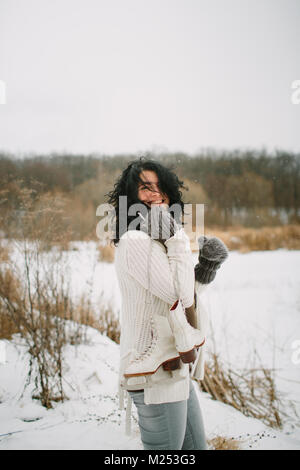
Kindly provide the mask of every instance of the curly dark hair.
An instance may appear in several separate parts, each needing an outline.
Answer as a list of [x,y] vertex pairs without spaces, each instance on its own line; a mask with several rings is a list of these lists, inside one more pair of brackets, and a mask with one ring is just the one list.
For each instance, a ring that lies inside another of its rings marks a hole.
[[[182,200],[182,193],[181,189],[187,189],[184,184],[177,176],[174,172],[172,167],[169,168],[154,160],[145,157],[141,157],[136,160],[131,161],[114,184],[114,189],[104,196],[108,196],[107,202],[113,206],[115,210],[115,238],[113,238],[113,242],[116,247],[123,233],[128,230],[128,226],[132,220],[136,219],[136,215],[131,217],[127,212],[127,226],[124,232],[120,233],[119,222],[119,196],[127,196],[127,202],[128,208],[133,204],[139,203],[143,205],[148,212],[149,207],[138,199],[138,183],[145,184],[140,177],[141,172],[144,170],[154,171],[157,175],[158,179],[158,186],[161,192],[169,197],[170,202],[169,207],[173,204],[178,204],[181,208],[182,214],[184,209],[184,204]],[[177,222],[181,222],[178,218],[178,213],[174,211],[174,217]],[[139,225],[134,229],[139,230]]]

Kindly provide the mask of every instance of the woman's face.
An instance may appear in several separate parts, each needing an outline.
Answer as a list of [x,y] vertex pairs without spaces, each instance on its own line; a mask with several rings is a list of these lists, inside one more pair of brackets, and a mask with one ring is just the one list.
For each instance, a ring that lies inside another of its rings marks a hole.
[[141,184],[143,183],[139,183],[138,190],[138,199],[143,202],[150,207],[155,204],[156,205],[169,206],[170,201],[167,195],[162,193],[161,192],[158,185],[158,178],[157,174],[153,171],[147,170],[143,170],[140,174],[141,180],[148,184],[146,185]]

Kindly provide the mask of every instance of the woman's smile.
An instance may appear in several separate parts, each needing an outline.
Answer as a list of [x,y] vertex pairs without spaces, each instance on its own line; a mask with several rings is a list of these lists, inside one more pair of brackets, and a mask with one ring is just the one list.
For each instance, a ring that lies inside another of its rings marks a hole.
[[151,205],[169,205],[170,202],[168,196],[161,193],[158,183],[159,183],[158,178],[155,172],[149,170],[145,170],[141,172],[140,176],[143,183],[139,183],[138,196],[139,200],[143,202],[147,205],[151,207]]

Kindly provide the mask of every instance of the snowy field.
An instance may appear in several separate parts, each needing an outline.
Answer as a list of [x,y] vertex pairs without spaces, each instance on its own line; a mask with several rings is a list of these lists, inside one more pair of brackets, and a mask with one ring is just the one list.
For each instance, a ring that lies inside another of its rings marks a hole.
[[[67,346],[65,353],[64,389],[69,400],[54,405],[53,409],[48,411],[31,399],[33,384],[24,389],[29,363],[28,355],[19,338],[15,337],[14,341],[5,341],[5,362],[0,362],[0,449],[95,449],[118,450],[142,449],[136,418],[136,413],[133,406],[132,436],[125,436],[125,411],[118,410],[117,387],[117,377],[119,346],[90,327],[88,334],[90,340],[88,344],[77,346]],[[208,348],[215,346],[218,353],[236,369],[253,367],[253,349],[257,350],[261,362],[257,365],[276,368],[278,390],[284,394],[286,400],[292,400],[300,412],[300,354],[295,354],[295,347],[300,347],[300,251],[277,250],[272,252],[255,252],[247,254],[232,252],[203,296],[203,300],[210,314],[211,324]],[[243,449],[300,449],[300,429],[296,420],[293,416],[281,431],[270,429],[260,421],[246,417],[231,407],[215,401],[197,389],[208,439],[219,435],[239,440]],[[76,243],[77,250],[69,252],[71,284],[74,298],[82,292],[90,292],[93,304],[110,303],[116,312],[120,312],[121,302],[119,289],[113,264],[98,262],[94,243]]]

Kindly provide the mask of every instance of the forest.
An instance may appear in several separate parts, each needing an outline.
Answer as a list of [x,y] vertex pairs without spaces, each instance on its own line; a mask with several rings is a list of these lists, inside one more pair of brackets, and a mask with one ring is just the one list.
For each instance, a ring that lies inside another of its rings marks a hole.
[[175,171],[179,178],[184,182],[183,201],[187,203],[201,203],[205,205],[205,226],[226,231],[233,229],[250,228],[280,227],[300,224],[300,154],[277,150],[271,154],[264,150],[241,151],[220,151],[208,149],[196,155],[191,156],[184,153],[169,153],[134,155],[127,154],[113,155],[89,155],[59,154],[18,156],[4,152],[0,153],[0,166],[1,184],[0,203],[1,231],[8,237],[16,233],[22,212],[22,198],[19,194],[26,189],[31,192],[31,196],[34,200],[45,194],[49,197],[62,198],[68,217],[68,225],[72,232],[72,239],[77,240],[96,239],[96,207],[107,200],[107,193],[112,190],[115,182],[129,162],[143,156],[159,161]]

